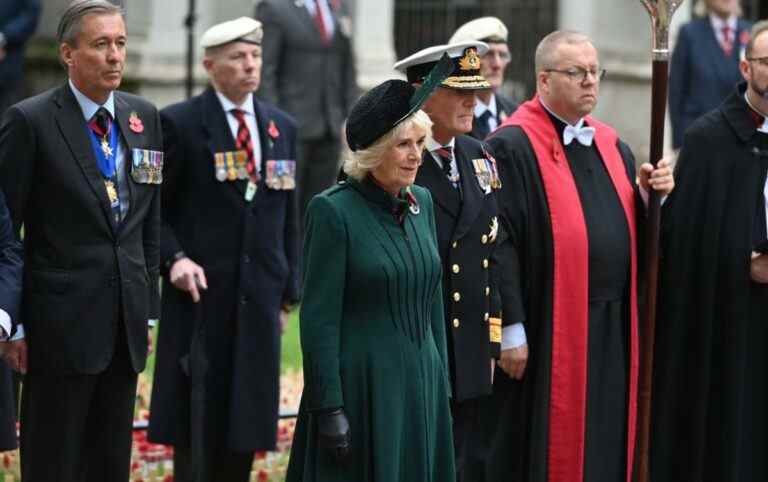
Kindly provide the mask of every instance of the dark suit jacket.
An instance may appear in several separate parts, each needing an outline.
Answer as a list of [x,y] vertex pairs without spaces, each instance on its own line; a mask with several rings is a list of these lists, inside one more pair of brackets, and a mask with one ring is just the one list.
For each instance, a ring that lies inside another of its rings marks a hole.
[[435,207],[438,247],[443,265],[443,289],[448,349],[454,397],[458,402],[490,393],[490,358],[498,356],[500,343],[491,343],[489,320],[485,317],[501,318],[495,284],[491,272],[496,244],[491,232],[494,218],[500,223],[495,191],[485,194],[479,184],[471,160],[486,158],[482,143],[468,136],[457,136],[455,147],[455,155],[460,172],[462,196],[452,186],[430,152],[425,152],[415,183],[431,191]]
[[[160,185],[136,183],[131,177],[131,149],[136,148],[163,151],[159,117],[154,106],[139,97],[115,91],[116,115],[126,152],[126,170],[131,209],[118,228],[113,219],[104,183],[98,168],[82,112],[68,84],[18,103],[7,110],[0,126],[0,185],[5,193],[16,233],[24,226],[24,280],[21,315],[27,334],[29,370],[53,374],[94,374],[103,371],[112,359],[117,328],[126,329],[132,367],[138,372],[144,369],[147,351],[147,319],[157,318],[159,309],[158,277],[160,216]],[[144,131],[136,134],[129,127],[128,118],[133,112],[143,121]]]
[[[18,317],[18,309],[20,302],[22,278],[23,256],[21,245],[13,234],[13,227],[2,192],[0,192],[0,308],[8,313],[12,321]],[[4,363],[0,362],[0,450],[11,450],[17,448],[16,433],[16,410],[11,382],[11,371]]]
[[738,21],[733,52],[729,57],[725,56],[708,17],[689,22],[681,28],[672,57],[670,69],[669,100],[670,115],[674,148],[681,147],[684,133],[694,120],[717,107],[733,90],[735,85],[742,80],[738,65],[740,56],[748,40],[751,23],[743,20]]
[[297,119],[300,139],[317,139],[329,135],[337,139],[340,135],[341,127],[358,94],[352,45],[349,35],[349,17],[343,5],[333,13],[335,25],[334,36],[329,46],[324,45],[313,19],[304,5],[303,1],[298,4],[292,0],[263,0],[257,7],[256,15],[264,26],[262,80],[258,95],[283,109]]
[[6,38],[6,58],[0,62],[0,90],[4,83],[21,79],[23,75],[23,60],[25,44],[36,28],[41,8],[39,0],[0,0],[0,30]]
[[21,294],[23,261],[23,251],[20,243],[13,234],[13,225],[6,204],[4,195],[0,191],[0,309],[4,310],[10,317],[12,321],[18,319]]
[[[497,106],[497,116],[496,114],[497,125],[500,126],[502,122],[516,110],[518,106],[513,100],[497,93],[495,95]],[[483,135],[483,131],[479,128],[478,119],[476,116],[473,121],[472,131],[468,134],[474,138],[483,141],[487,135]]]
[[255,107],[261,147],[262,180],[251,203],[244,200],[246,181],[220,182],[215,179],[214,153],[235,151],[235,143],[223,109],[213,89],[208,89],[202,95],[164,109],[161,113],[167,156],[164,173],[162,254],[163,266],[171,265],[175,253],[182,251],[205,270],[209,288],[202,293],[201,305],[196,307],[188,293],[176,289],[165,278],[150,426],[150,439],[166,444],[185,445],[189,443],[189,386],[178,360],[189,352],[195,316],[202,316],[211,374],[215,373],[207,387],[213,446],[241,452],[275,449],[279,387],[280,336],[279,312],[282,304],[298,301],[298,220],[294,190],[273,190],[265,184],[266,161],[271,160],[295,160],[296,125],[291,118],[271,105],[256,100]]

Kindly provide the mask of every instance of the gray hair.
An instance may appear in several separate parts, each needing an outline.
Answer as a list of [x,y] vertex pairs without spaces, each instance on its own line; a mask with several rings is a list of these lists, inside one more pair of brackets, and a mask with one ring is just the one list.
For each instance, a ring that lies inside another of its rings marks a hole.
[[751,59],[757,37],[762,34],[768,31],[768,20],[761,20],[753,25],[751,30],[751,34],[750,39],[745,48],[745,55],[747,59]]
[[122,8],[105,0],[73,0],[62,14],[59,23],[57,31],[57,39],[59,44],[64,43],[72,45],[76,45],[77,38],[81,31],[82,24],[82,20],[85,16],[90,14],[107,15],[119,15],[124,16],[124,12]]
[[413,126],[421,129],[425,131],[427,138],[431,138],[433,122],[423,110],[419,110],[375,141],[372,145],[364,149],[359,150],[352,153],[352,158],[344,162],[343,170],[348,176],[360,181],[364,179],[370,171],[378,167],[382,162],[384,152],[391,147],[396,138],[404,131]]
[[556,61],[555,54],[558,48],[561,44],[576,45],[587,43],[591,43],[590,38],[582,33],[574,31],[554,31],[543,38],[538,45],[535,52],[535,68],[537,73],[549,68],[553,68]]

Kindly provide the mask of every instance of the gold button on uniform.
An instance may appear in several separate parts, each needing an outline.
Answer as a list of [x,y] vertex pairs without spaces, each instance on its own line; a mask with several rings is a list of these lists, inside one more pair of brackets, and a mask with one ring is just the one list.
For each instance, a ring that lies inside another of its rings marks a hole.
[[454,249],[458,247],[458,242],[456,241],[455,240],[452,244],[452,246]]
[[481,240],[482,244],[487,244],[488,240],[488,236],[486,235],[482,235]]
[[454,301],[459,302],[461,300],[461,296],[459,292],[455,292],[453,295],[453,297]]
[[458,264],[455,264],[452,266],[452,270],[454,274],[458,274],[460,272],[460,268]]
[[460,322],[457,318],[453,320],[453,325],[456,329],[457,328],[460,326]]
[[489,263],[488,259],[484,259],[482,265],[484,266],[482,267],[487,269],[489,265]]
[[490,287],[486,287],[485,291],[485,295],[488,296],[490,295]]

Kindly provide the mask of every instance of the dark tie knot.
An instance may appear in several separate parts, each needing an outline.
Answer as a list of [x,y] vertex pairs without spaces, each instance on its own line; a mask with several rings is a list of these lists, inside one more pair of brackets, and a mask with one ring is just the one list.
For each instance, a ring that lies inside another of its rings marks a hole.
[[104,107],[100,107],[96,112],[92,118],[92,122],[98,130],[98,134],[102,136],[107,135],[109,132],[111,124],[111,115]]
[[239,122],[244,122],[245,118],[245,111],[241,109],[235,108],[230,111],[235,117]]

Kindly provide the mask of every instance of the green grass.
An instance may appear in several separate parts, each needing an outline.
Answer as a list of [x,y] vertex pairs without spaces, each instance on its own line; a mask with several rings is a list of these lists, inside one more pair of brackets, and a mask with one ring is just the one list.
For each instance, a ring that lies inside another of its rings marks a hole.
[[297,307],[290,316],[289,322],[282,337],[281,372],[292,371],[300,371],[302,368],[302,356],[300,347],[299,324],[299,310]]
[[[281,369],[281,373],[288,371],[300,371],[302,368],[302,358],[300,346],[299,327],[298,316],[299,310],[297,307],[290,316],[285,332],[282,337]],[[154,372],[155,360],[155,349],[147,360],[147,364],[144,373],[151,377]],[[153,342],[156,344],[157,339],[158,327],[155,327],[152,331]]]

